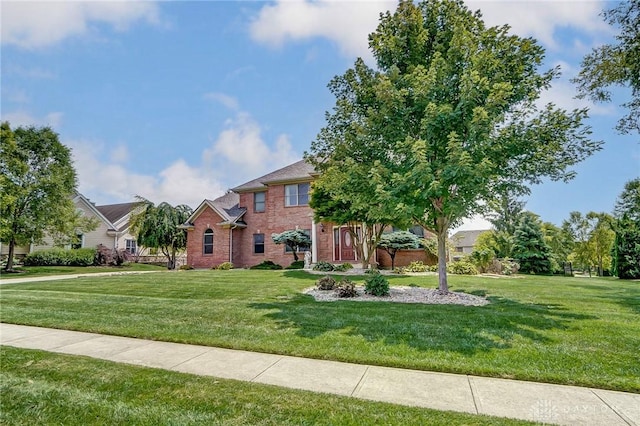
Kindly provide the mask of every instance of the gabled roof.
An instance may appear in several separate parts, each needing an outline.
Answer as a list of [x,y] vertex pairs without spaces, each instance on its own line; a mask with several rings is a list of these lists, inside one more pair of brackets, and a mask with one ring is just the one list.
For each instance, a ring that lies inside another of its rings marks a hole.
[[244,228],[245,224],[240,220],[246,212],[246,208],[239,207],[239,203],[240,195],[234,192],[227,192],[226,194],[214,200],[205,199],[196,209],[183,225],[179,226],[182,228],[191,228],[195,220],[207,206],[216,212],[221,217],[222,221],[218,225],[238,225]]
[[316,173],[313,166],[301,159],[300,161],[284,167],[268,174],[240,185],[231,190],[235,192],[249,192],[263,190],[269,185],[272,184],[301,181],[299,182],[310,181]]
[[131,202],[129,203],[124,203],[107,205],[97,206],[96,207],[110,222],[115,223],[127,216],[138,203]]
[[453,235],[450,238],[456,246],[463,247],[473,247],[475,244],[478,237],[481,233],[489,231],[490,230],[485,229],[483,230],[462,230],[457,232]]

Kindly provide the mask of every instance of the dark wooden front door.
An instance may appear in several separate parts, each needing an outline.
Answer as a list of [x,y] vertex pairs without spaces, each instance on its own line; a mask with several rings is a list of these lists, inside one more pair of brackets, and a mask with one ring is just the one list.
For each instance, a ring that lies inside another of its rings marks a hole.
[[353,245],[353,240],[351,235],[347,227],[341,227],[340,230],[340,261],[351,261],[355,260],[355,251]]

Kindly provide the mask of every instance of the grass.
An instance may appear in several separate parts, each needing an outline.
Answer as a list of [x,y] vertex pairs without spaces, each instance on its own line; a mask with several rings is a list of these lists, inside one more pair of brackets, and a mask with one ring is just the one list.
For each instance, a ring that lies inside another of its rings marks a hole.
[[8,273],[4,271],[0,271],[0,280],[5,279],[24,278],[28,277],[60,275],[87,274],[91,273],[114,272],[130,271],[134,272],[141,271],[159,271],[166,270],[166,268],[154,265],[135,263],[130,263],[119,267],[105,266],[91,266],[87,267],[69,266],[22,266],[15,269],[20,272]]
[[522,425],[531,423],[485,416],[446,412],[359,400],[352,398],[285,389],[273,386],[210,378],[148,368],[125,365],[87,358],[6,347],[0,347],[2,366],[0,374],[0,425],[64,424],[69,425],[151,425],[164,424],[187,425],[215,424],[234,425],[302,425],[306,424],[345,425],[376,424],[393,425],[448,425],[452,424],[481,425]]
[[[603,278],[528,277],[501,279],[482,277],[450,276],[451,289],[488,296],[492,303],[483,307],[342,301],[329,303],[315,302],[312,297],[301,294],[301,290],[313,285],[318,276],[299,271],[234,271],[189,271],[132,276],[90,277],[67,281],[4,285],[0,289],[3,322],[78,330],[110,334],[378,365],[587,386],[640,393],[640,283]],[[436,288],[437,276],[407,277],[390,277],[391,285],[416,285]]]

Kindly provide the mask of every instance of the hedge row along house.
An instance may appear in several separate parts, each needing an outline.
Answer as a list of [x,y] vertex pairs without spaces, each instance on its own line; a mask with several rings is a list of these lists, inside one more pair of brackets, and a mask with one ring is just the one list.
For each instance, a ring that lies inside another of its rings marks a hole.
[[[229,261],[236,267],[249,267],[268,260],[287,267],[294,259],[289,247],[275,244],[271,238],[272,234],[294,229],[304,230],[310,237],[313,245],[309,248],[312,263],[323,261],[334,263],[359,263],[352,231],[347,225],[314,221],[313,211],[309,205],[311,183],[317,175],[312,165],[302,160],[233,188],[228,193],[214,200],[205,199],[194,211],[182,228],[188,230],[187,247],[187,264],[197,268],[209,268]],[[424,249],[404,250],[396,258],[396,265],[401,266],[417,260],[433,264],[435,259],[427,255]],[[391,266],[390,256],[383,250],[376,250],[374,261],[381,267]],[[412,231],[424,237],[424,229],[413,227]]]

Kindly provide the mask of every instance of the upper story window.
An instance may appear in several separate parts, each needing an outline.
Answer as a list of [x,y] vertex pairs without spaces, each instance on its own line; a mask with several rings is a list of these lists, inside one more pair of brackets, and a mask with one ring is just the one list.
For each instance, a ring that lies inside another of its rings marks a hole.
[[137,250],[137,247],[136,240],[132,239],[127,239],[126,242],[125,252],[132,254],[136,254]]
[[266,192],[262,191],[260,192],[255,192],[254,195],[254,212],[265,212],[266,206]]
[[308,205],[309,199],[309,193],[310,183],[299,183],[301,184],[285,185],[285,206],[297,206]]
[[208,229],[204,232],[203,239],[203,254],[213,254],[213,231],[212,229]]

